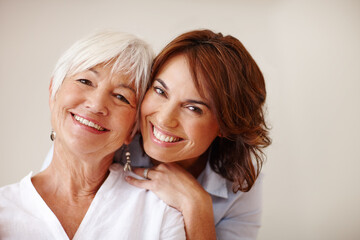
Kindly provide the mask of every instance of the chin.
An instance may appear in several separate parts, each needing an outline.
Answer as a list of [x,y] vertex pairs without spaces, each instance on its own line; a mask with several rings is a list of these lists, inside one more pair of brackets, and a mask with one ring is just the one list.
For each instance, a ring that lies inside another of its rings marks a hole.
[[147,149],[145,149],[146,154],[151,158],[160,162],[166,163],[173,162],[177,161],[177,159],[174,160],[174,158],[169,157],[169,155],[165,153],[164,152],[160,153],[156,151],[147,151]]

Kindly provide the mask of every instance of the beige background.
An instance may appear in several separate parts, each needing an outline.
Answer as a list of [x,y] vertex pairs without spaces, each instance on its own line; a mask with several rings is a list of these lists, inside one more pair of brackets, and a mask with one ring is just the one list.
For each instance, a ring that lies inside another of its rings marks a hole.
[[126,1],[94,0],[60,1],[34,0],[30,1],[0,0],[0,127],[0,186],[15,182],[32,170],[37,173],[51,144],[49,137],[50,129],[48,103],[48,87],[50,75],[57,59],[74,41],[96,29],[103,28],[115,29],[136,34],[151,43],[157,52],[173,37],[185,31],[197,28],[208,28],[238,37],[253,55],[266,77],[268,93],[268,117],[272,130],[273,145],[268,149],[268,158],[265,169],[263,226],[258,239],[360,239],[360,126],[360,1],[341,0],[337,1],[226,1],[204,0],[174,1]]

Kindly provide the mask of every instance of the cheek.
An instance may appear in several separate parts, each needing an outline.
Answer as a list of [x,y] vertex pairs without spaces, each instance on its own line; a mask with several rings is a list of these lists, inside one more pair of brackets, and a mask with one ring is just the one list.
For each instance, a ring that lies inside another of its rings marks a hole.
[[114,122],[114,126],[115,126],[122,132],[129,132],[131,131],[133,126],[135,123],[136,112],[135,109],[130,109],[121,112],[117,114],[116,120]]
[[153,94],[148,92],[145,96],[145,97],[142,103],[141,104],[141,117],[144,117],[152,112],[156,103],[156,98],[155,100]]
[[187,130],[189,138],[191,138],[196,144],[209,146],[216,137],[218,134],[218,125],[212,121],[207,122],[201,121],[197,121],[196,123],[188,124]]
[[85,97],[85,92],[80,89],[79,89],[68,84],[64,83],[58,90],[54,97],[54,100],[55,106],[62,107],[69,107],[78,104],[83,101],[84,101]]

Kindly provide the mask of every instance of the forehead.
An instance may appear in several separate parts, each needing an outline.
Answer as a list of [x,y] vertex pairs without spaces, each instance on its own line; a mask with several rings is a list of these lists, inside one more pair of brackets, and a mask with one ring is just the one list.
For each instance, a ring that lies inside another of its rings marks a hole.
[[154,81],[164,82],[172,94],[180,94],[181,96],[185,96],[190,99],[191,98],[201,99],[211,105],[211,101],[210,96],[208,92],[203,90],[205,89],[203,77],[197,72],[196,72],[195,68],[190,67],[189,61],[185,55],[176,55],[176,56],[169,58],[157,74],[154,79]]
[[192,74],[191,74],[189,66],[185,56],[181,55],[177,55],[168,59],[161,68],[160,70],[155,77],[155,80],[160,79],[166,83],[170,90],[181,90],[179,89],[172,89],[173,87],[177,87],[181,85],[185,87],[193,87],[195,88]]
[[167,75],[173,78],[183,78],[178,81],[182,81],[184,85],[189,84],[195,88],[197,92],[202,98],[206,99],[210,98],[207,89],[207,82],[203,72],[204,71],[199,63],[195,61],[191,57],[184,53],[180,53],[175,55],[168,58],[160,69],[155,78],[155,80],[158,76]]

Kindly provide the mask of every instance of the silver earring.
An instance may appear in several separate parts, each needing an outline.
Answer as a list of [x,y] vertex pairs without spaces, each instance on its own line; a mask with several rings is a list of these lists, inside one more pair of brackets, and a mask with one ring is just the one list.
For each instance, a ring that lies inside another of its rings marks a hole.
[[51,142],[52,141],[54,141],[56,137],[56,133],[52,128],[50,135]]
[[126,153],[125,151],[126,162],[124,168],[125,173],[126,171],[130,171],[130,172],[132,171],[131,166],[131,162],[130,155],[131,155],[128,149],[128,146],[126,146],[126,151],[125,149]]

